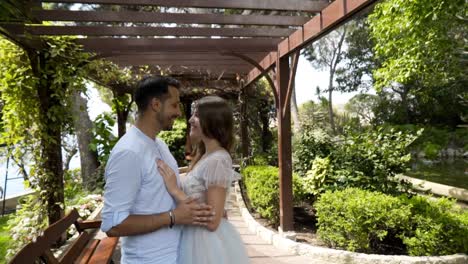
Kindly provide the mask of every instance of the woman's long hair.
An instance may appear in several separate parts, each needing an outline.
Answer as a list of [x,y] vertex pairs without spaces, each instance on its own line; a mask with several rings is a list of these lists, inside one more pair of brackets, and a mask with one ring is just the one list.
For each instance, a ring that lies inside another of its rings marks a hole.
[[[202,132],[206,137],[217,140],[223,148],[230,152],[233,145],[234,138],[233,133],[233,113],[231,108],[225,100],[217,96],[207,96],[195,101],[194,113],[197,114]],[[205,145],[201,139],[196,145],[192,154],[193,158],[189,167],[190,171],[206,152]]]

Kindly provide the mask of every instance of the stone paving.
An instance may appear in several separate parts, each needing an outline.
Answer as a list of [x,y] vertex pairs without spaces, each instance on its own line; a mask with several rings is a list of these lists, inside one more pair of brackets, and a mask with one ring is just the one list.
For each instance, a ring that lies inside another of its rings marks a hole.
[[[309,257],[294,255],[284,250],[279,249],[270,244],[265,243],[262,239],[251,233],[248,229],[240,214],[234,193],[229,198],[227,203],[228,219],[234,225],[241,235],[245,245],[252,264],[287,264],[326,264],[325,262],[313,261]],[[120,264],[120,243],[113,257],[114,263]],[[99,237],[105,235],[100,231]]]
[[287,264],[300,264],[304,263],[313,264],[325,264],[325,262],[313,261],[309,257],[294,255],[284,250],[279,249],[270,244],[265,243],[262,239],[258,237],[254,234],[250,233],[245,223],[240,215],[236,200],[235,195],[230,195],[228,202],[228,219],[237,229],[241,235],[245,245],[252,264]]

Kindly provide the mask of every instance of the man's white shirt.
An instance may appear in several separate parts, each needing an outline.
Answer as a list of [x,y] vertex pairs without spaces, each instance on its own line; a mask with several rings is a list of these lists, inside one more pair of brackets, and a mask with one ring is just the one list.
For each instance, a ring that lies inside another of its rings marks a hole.
[[[104,207],[102,213],[102,224],[101,229],[105,232],[119,224],[130,215],[148,215],[166,212],[176,207],[176,203],[167,191],[163,179],[158,170],[156,160],[161,159],[171,167],[179,178],[178,166],[176,161],[165,143],[159,139],[153,140],[133,125],[118,142],[113,149],[109,158],[105,171]],[[148,234],[124,237],[121,238],[122,248],[122,263],[162,263],[167,264],[176,263],[180,236],[180,229],[177,225],[171,229],[163,228]]]

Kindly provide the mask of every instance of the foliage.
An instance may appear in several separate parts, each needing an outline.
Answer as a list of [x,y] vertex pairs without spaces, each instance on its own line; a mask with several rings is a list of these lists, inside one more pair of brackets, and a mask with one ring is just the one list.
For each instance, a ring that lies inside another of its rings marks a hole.
[[[246,89],[246,95],[241,99],[245,100],[246,108],[245,118],[246,117],[249,142],[249,153],[248,160],[244,161],[248,164],[253,165],[257,163],[250,160],[253,158],[257,158],[261,156],[266,159],[267,165],[277,166],[278,162],[277,141],[277,130],[270,128],[271,121],[276,119],[275,103],[271,89],[265,78],[263,78],[253,86]],[[240,122],[240,113],[234,117]]]
[[105,164],[109,157],[111,151],[114,146],[118,140],[114,135],[111,128],[115,125],[115,121],[111,114],[107,113],[103,113],[98,115],[94,121],[93,130],[93,138],[90,145],[90,149],[98,153],[98,158],[101,164]]
[[42,202],[37,194],[33,194],[25,197],[20,200],[19,207],[16,212],[14,217],[9,220],[8,223],[10,227],[12,242],[9,246],[7,252],[6,259],[9,259],[15,255],[23,246],[32,241],[35,241],[38,236],[42,235],[44,229],[47,227],[48,223]]
[[374,112],[376,108],[379,101],[378,96],[370,94],[358,94],[351,98],[345,106],[345,110],[353,116],[358,117],[360,124],[365,125],[369,125],[373,122],[374,116]]
[[[277,167],[267,166],[248,166],[241,171],[247,190],[247,194],[255,210],[263,217],[269,220],[272,224],[277,225],[279,222],[279,171]],[[302,187],[302,183],[300,179],[297,175],[293,175],[293,193],[295,202],[303,200],[304,196],[304,192]]]
[[378,93],[379,98],[378,103],[375,109],[375,118],[374,123],[379,125],[384,123],[399,124],[427,124],[437,126],[448,126],[454,128],[462,122],[462,117],[468,114],[468,108],[463,103],[461,96],[466,93],[467,82],[462,80],[456,80],[442,86],[424,86],[414,83],[384,88]]
[[306,125],[301,128],[301,133],[297,135],[294,139],[293,146],[294,151],[293,156],[294,171],[300,175],[305,176],[306,172],[311,168],[313,160],[317,157],[326,157],[332,152],[333,146],[330,136],[322,129],[315,129],[310,126]]
[[344,143],[334,155],[333,160],[334,160],[335,176],[338,182],[343,186],[358,187],[368,190],[380,191],[384,193],[398,193],[401,189],[405,190],[408,186],[405,186],[395,178],[396,174],[404,172],[411,158],[407,148],[418,136],[392,131],[385,133],[381,128],[376,131],[371,131],[354,135],[350,134]]
[[[101,194],[90,194],[86,191],[82,191],[76,193],[75,197],[71,198],[68,202],[67,211],[71,211],[73,208],[77,209],[79,214],[83,219],[87,219],[98,207],[102,205],[103,201],[103,198]],[[68,231],[70,236],[76,234],[76,229],[73,225]]]
[[434,199],[430,199],[420,196],[415,196],[409,199],[407,197],[404,201],[411,206],[411,227],[403,236],[403,241],[407,246],[409,254],[417,256],[422,255],[447,255],[457,253],[468,253],[468,211],[465,211],[455,204],[455,200],[450,200],[446,198]]
[[375,51],[377,56],[383,60],[382,67],[374,72],[374,77],[376,81],[376,87],[380,89],[387,86],[392,86],[394,82],[402,84],[408,84],[416,81],[425,86],[436,86],[445,84],[463,74],[463,69],[459,52],[465,44],[466,39],[463,38],[463,33],[466,22],[462,19],[466,14],[467,2],[463,0],[447,0],[443,1],[421,0],[408,1],[404,0],[385,0],[376,5],[374,11],[369,17],[371,34],[375,43]]
[[349,188],[344,190],[332,192],[328,191],[324,194],[320,198],[315,204],[318,220],[318,234],[329,246],[344,248],[348,250],[370,253],[393,254],[408,254],[413,256],[432,255],[444,255],[468,252],[468,213],[456,206],[455,202],[444,198],[435,200],[430,198],[419,196],[408,197],[404,196],[394,197],[377,192],[366,191],[354,188]]
[[[399,245],[387,245],[386,242],[390,242],[395,240],[399,234],[408,229],[409,221],[411,214],[410,206],[404,205],[400,199],[387,195],[376,192],[371,192],[354,188],[350,188],[342,191],[333,192],[329,191],[323,194],[315,204],[317,212],[318,224],[318,234],[321,239],[329,245],[333,247],[337,247],[352,251],[356,251],[370,253],[382,253],[394,246],[401,246]],[[397,251],[403,251],[400,247]]]
[[[336,133],[334,118],[332,99],[332,92],[341,89],[334,84],[337,76],[338,66],[343,59],[345,53],[343,44],[349,27],[345,25],[328,34],[312,45],[304,49],[303,54],[311,63],[312,66],[317,69],[321,69],[326,68],[329,75],[329,80],[328,87],[324,91],[328,93],[328,111],[330,124],[332,132]],[[340,87],[345,89],[348,87]]]
[[6,263],[5,256],[7,252],[8,245],[11,244],[10,229],[10,228],[7,223],[11,217],[11,215],[0,216],[0,263]]
[[372,87],[374,82],[372,72],[378,67],[380,62],[378,60],[374,55],[374,43],[370,36],[370,32],[366,14],[362,15],[358,15],[352,20],[347,23],[348,33],[345,38],[346,48],[344,55],[343,62],[337,70],[337,78],[336,78],[338,90],[343,91],[367,91]]
[[82,193],[84,191],[83,188],[81,174],[80,169],[74,169],[72,170],[68,170],[64,172],[64,190],[65,200],[69,200],[76,196],[78,193]]
[[[390,131],[392,129],[406,133],[417,133],[418,129],[422,131],[421,135],[412,143],[410,147],[412,151],[417,151],[415,152],[423,151],[430,156],[433,155],[437,155],[440,150],[450,148],[456,148],[461,149],[468,144],[468,135],[466,132],[466,128],[459,128],[454,130],[448,127],[437,127],[426,125],[417,125],[408,124],[404,125],[388,125],[384,126],[385,131]],[[428,148],[428,144],[434,145]],[[436,151],[438,153],[429,153]]]
[[318,104],[313,101],[308,101],[300,105],[299,110],[299,114],[301,122],[302,131],[310,127],[320,128],[325,129],[329,128],[329,122],[327,114],[328,108],[328,102],[325,98],[320,98],[322,99]]
[[[36,239],[40,235],[42,235],[43,231],[48,225],[47,219],[40,213],[42,209],[41,201],[36,194],[32,194],[21,199],[19,209],[18,208],[14,216],[9,219],[8,223],[8,227],[12,239],[9,242],[6,257],[8,260],[26,244]],[[76,208],[83,219],[87,219],[94,210],[103,203],[102,196],[99,194],[90,194],[81,188],[80,180],[76,177],[79,177],[79,171],[71,171],[70,175],[65,177],[66,182],[65,182],[67,213],[73,208]],[[77,230],[72,226],[68,232],[72,236]]]
[[168,145],[169,149],[177,161],[179,165],[184,164],[185,160],[185,153],[186,133],[187,127],[185,119],[179,118],[174,121],[173,129],[169,131],[164,131],[160,132],[157,136],[161,139]]
[[423,150],[426,158],[433,160],[437,158],[439,153],[441,149],[441,146],[434,144],[430,142],[428,142],[424,148]]
[[342,189],[348,187],[356,187],[368,190],[380,191],[384,193],[395,194],[408,191],[412,188],[409,183],[396,179],[396,175],[405,171],[411,158],[407,148],[417,137],[421,131],[414,135],[407,133],[388,131],[380,128],[375,131],[366,131],[355,133],[348,132],[341,141],[328,139],[325,134],[317,136],[317,132],[311,130],[304,134],[302,143],[295,148],[295,170],[304,176],[304,182],[307,187],[305,190],[308,194],[319,195],[327,190]]
[[336,186],[336,180],[332,177],[333,173],[333,168],[331,162],[330,157],[321,158],[318,155],[313,161],[311,170],[308,171],[303,179],[303,183],[305,192],[312,195],[317,196],[333,186]]
[[372,40],[375,44],[374,51],[380,63],[373,74],[380,99],[376,112],[376,124],[390,123],[395,124],[425,124],[449,126],[453,128],[462,123],[463,117],[468,114],[468,108],[463,105],[463,97],[467,95],[466,61],[466,11],[468,3],[462,0],[445,1],[417,0],[413,1],[395,0],[386,0],[376,5],[374,11],[368,18]]
[[69,131],[72,123],[70,112],[72,93],[83,87],[82,82],[83,73],[79,65],[87,62],[87,54],[81,52],[81,48],[68,38],[64,37],[42,38],[43,48],[35,52],[23,50],[4,39],[0,39],[0,89],[2,100],[5,104],[3,110],[3,120],[4,130],[1,138],[2,142],[10,146],[14,146],[17,151],[12,154],[20,159],[24,154],[23,150],[28,149],[32,151],[32,163],[27,184],[37,191],[38,197],[27,199],[19,212],[20,218],[15,218],[17,223],[12,231],[16,236],[11,247],[17,249],[39,234],[49,219],[53,221],[59,216],[64,207],[63,192],[61,149],[61,132]]

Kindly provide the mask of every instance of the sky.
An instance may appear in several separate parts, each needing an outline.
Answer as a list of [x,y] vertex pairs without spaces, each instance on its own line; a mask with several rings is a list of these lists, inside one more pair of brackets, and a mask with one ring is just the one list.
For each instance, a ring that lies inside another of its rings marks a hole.
[[[305,102],[312,100],[317,101],[319,100],[315,94],[317,85],[323,90],[328,87],[328,78],[329,76],[327,71],[319,71],[313,68],[310,63],[306,60],[304,56],[300,56],[296,76],[295,82],[296,94],[296,99],[298,106]],[[350,93],[344,93],[334,92],[332,96],[333,96],[333,103],[336,105],[342,105],[348,102],[353,96],[357,94],[356,92]]]

